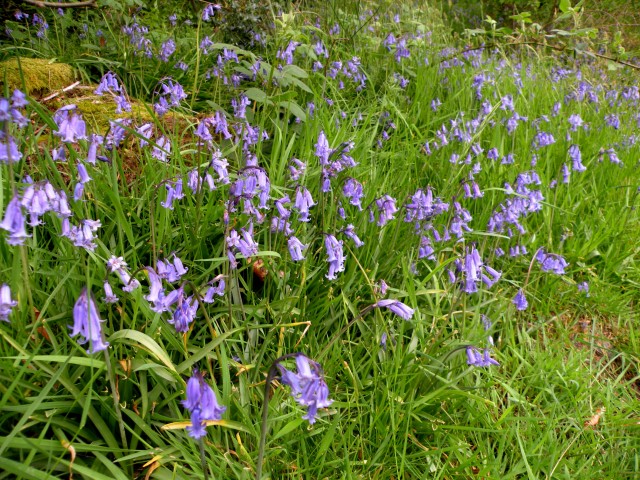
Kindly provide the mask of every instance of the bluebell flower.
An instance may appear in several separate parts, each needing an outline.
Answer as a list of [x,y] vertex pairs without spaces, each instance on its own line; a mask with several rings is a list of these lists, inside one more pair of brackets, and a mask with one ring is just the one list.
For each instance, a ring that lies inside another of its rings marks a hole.
[[345,182],[343,186],[343,192],[344,196],[348,198],[351,204],[358,207],[362,211],[361,201],[364,196],[362,184],[356,180],[352,178],[348,178]]
[[242,93],[238,99],[232,98],[231,103],[234,110],[234,117],[241,119],[246,119],[246,109],[252,102]]
[[[107,262],[107,270],[110,272],[114,272],[120,279],[123,284],[122,290],[129,293],[141,286],[140,282],[131,276],[129,272],[127,263],[124,261],[123,257],[116,257],[112,255]],[[100,224],[98,220],[91,225],[92,231],[96,231]]]
[[174,68],[177,69],[181,70],[185,72],[188,70],[189,66],[185,62],[181,60],[174,65]]
[[284,219],[288,219],[291,213],[285,206],[291,204],[290,196],[286,195],[281,198],[274,201],[275,206],[277,210],[279,218]]
[[110,150],[119,146],[121,142],[125,139],[128,133],[125,127],[128,127],[131,123],[131,119],[127,118],[118,118],[118,119],[110,121],[110,127],[109,132],[106,138],[107,149]]
[[300,44],[299,42],[291,41],[284,50],[279,50],[276,54],[276,58],[284,61],[288,65],[293,63],[293,55],[296,49]]
[[435,261],[436,259],[435,254],[435,250],[432,245],[431,239],[428,237],[423,235],[420,239],[420,245],[418,253],[418,259],[426,258],[429,260]]
[[297,182],[304,173],[306,169],[306,164],[298,159],[293,157],[291,161],[293,165],[289,165],[290,179]]
[[398,300],[392,299],[383,299],[374,304],[372,307],[377,308],[386,307],[393,313],[397,315],[405,320],[411,319],[414,313],[414,310]]
[[319,160],[321,165],[324,166],[329,163],[329,158],[332,152],[329,146],[327,138],[322,130],[319,134],[317,142],[315,145],[315,155]]
[[374,288],[379,294],[384,296],[387,292],[389,287],[385,280],[381,279],[375,286]]
[[[214,132],[221,135],[228,140],[232,138],[232,136],[228,128],[228,123],[224,112],[216,111],[214,114],[214,116],[208,119],[210,123],[214,128]],[[248,138],[244,136],[245,140]],[[247,127],[249,125],[244,125]]]
[[157,260],[157,273],[159,277],[165,280],[170,283],[174,283],[180,280],[183,275],[187,273],[188,269],[189,268],[185,268],[180,258],[173,252],[173,263],[168,260]]
[[561,171],[562,171],[563,181],[564,184],[569,184],[570,182],[570,172],[569,168],[566,163],[564,164],[563,165]]
[[272,217],[271,224],[271,231],[275,233],[276,232],[283,232],[286,236],[290,236],[294,233],[291,227],[291,223],[286,219],[279,217]]
[[355,231],[355,227],[351,224],[349,224],[343,231],[344,234],[353,241],[357,249],[364,245],[364,243],[357,235]]
[[202,16],[202,20],[205,21],[209,21],[211,17],[212,17],[216,14],[215,13],[221,9],[221,6],[217,4],[213,4],[209,3],[210,4],[207,4],[203,11]]
[[239,251],[246,259],[258,253],[258,245],[253,238],[253,224],[251,223],[248,229],[241,229],[241,233],[240,236],[235,229],[232,229],[226,239],[228,249],[227,254],[233,269],[238,265],[235,258],[234,251]]
[[98,147],[104,143],[104,137],[96,134],[91,134],[89,137],[89,145],[86,162],[95,165],[97,157]]
[[553,144],[555,143],[555,139],[551,133],[541,131],[536,134],[534,138],[532,145],[535,149],[539,149]]
[[605,122],[607,125],[612,127],[617,130],[620,126],[620,121],[618,116],[614,114],[607,114],[609,115],[605,115]]
[[157,57],[163,62],[167,62],[172,54],[176,51],[176,45],[174,39],[169,39],[161,45],[160,51]]
[[162,301],[165,297],[165,291],[163,287],[161,279],[154,269],[150,267],[145,267],[148,274],[150,283],[149,294],[143,297],[149,302],[153,303],[152,310],[158,312],[158,310],[165,311],[167,310],[167,305],[162,304]]
[[4,321],[9,322],[8,318],[11,313],[13,308],[19,303],[11,298],[11,293],[10,288],[7,284],[3,284],[0,287],[0,320]]
[[542,271],[547,272],[551,272],[556,274],[561,275],[565,274],[565,268],[569,265],[561,255],[549,253],[545,253],[544,249],[540,248],[536,254],[536,260],[540,263]]
[[[64,218],[62,224],[62,231],[61,235],[68,238],[75,246],[81,247],[93,252],[97,246],[95,233],[101,225],[99,220],[96,221],[88,219],[82,221],[81,225],[71,225],[68,218]],[[124,286],[122,290],[126,290]]]
[[299,261],[304,260],[304,256],[302,251],[306,249],[308,245],[303,244],[298,238],[292,235],[288,240],[288,247],[291,257],[293,261]]
[[310,220],[309,213],[309,208],[313,207],[316,203],[313,200],[309,191],[304,187],[298,187],[296,190],[296,194],[295,198],[294,209],[298,212],[299,216],[299,220],[303,222],[307,222]]
[[219,404],[214,391],[205,381],[202,373],[194,368],[193,375],[187,382],[186,395],[186,399],[182,402],[183,406],[189,410],[191,417],[192,425],[186,429],[189,434],[192,438],[199,439],[206,435],[206,426],[203,422],[209,420],[218,421],[222,419],[222,414],[226,411],[226,407]]
[[[208,303],[213,303],[214,299],[214,295],[220,296],[224,296],[225,292],[226,285],[225,280],[223,275],[219,275],[210,282],[211,286],[209,287],[202,300],[203,302]],[[212,284],[217,283],[218,284]]]
[[467,358],[467,364],[471,366],[482,367],[488,367],[492,365],[499,366],[500,364],[494,359],[490,357],[489,349],[485,349],[482,355],[478,349],[472,346],[467,346],[466,350]]
[[109,92],[113,94],[120,93],[122,89],[115,75],[111,72],[107,72],[101,79],[97,88],[94,92],[95,94],[100,96],[104,94],[105,92]]
[[177,332],[182,333],[188,332],[190,324],[195,320],[198,307],[198,301],[192,296],[186,298],[182,297],[178,297],[178,304],[173,314],[172,320],[167,321],[171,324],[173,324]]
[[6,141],[0,141],[0,163],[4,163],[11,164],[18,162],[22,159],[22,153],[18,149],[17,145],[12,136],[8,136]]
[[568,153],[572,161],[572,169],[578,172],[582,172],[586,170],[586,167],[582,164],[581,157],[581,152],[579,146],[574,144],[569,147]]
[[516,295],[513,300],[513,304],[515,305],[517,310],[522,311],[526,310],[528,307],[528,303],[525,295],[522,289],[520,289]]
[[622,166],[623,162],[621,161],[617,155],[616,151],[612,148],[611,148],[607,150],[606,151],[607,155],[611,163],[616,164]]
[[6,240],[9,245],[22,245],[27,237],[31,237],[26,233],[25,217],[22,211],[20,199],[16,193],[7,206],[3,220],[0,224],[0,228],[8,232],[9,234]]
[[74,201],[78,201],[82,199],[84,192],[84,184],[81,182],[79,182],[75,184],[73,198]]
[[398,210],[395,203],[396,202],[394,198],[388,195],[384,195],[376,200],[375,203],[378,209],[378,218],[377,225],[381,227],[387,223],[395,218],[395,214]]
[[568,119],[568,121],[571,125],[571,131],[575,131],[580,127],[584,125],[584,123],[582,119],[579,114],[572,114]]
[[112,288],[109,282],[105,281],[103,286],[105,294],[105,297],[103,297],[103,301],[106,303],[114,303],[118,302],[118,298],[114,293]]
[[78,171],[78,181],[83,184],[87,183],[93,179],[90,177],[86,168],[81,162],[78,162],[76,166]]
[[297,372],[295,373],[287,369],[278,362],[277,366],[280,371],[282,383],[290,387],[293,398],[302,406],[307,407],[307,414],[302,417],[311,424],[315,423],[317,415],[318,409],[328,407],[334,402],[328,398],[329,394],[328,387],[324,379],[321,365],[302,354],[298,354],[296,357]]
[[131,105],[127,98],[124,94],[119,94],[114,97],[116,104],[116,109],[115,113],[117,114],[121,114],[124,112],[131,112]]
[[152,156],[157,159],[163,162],[167,163],[167,157],[171,152],[172,143],[167,137],[163,136],[156,140],[156,145],[153,147]]
[[160,202],[162,206],[170,210],[173,210],[173,204],[174,200],[178,200],[184,197],[183,189],[182,191],[183,183],[182,178],[178,178],[175,182],[166,182],[165,186],[167,190],[167,196],[165,201]]
[[103,338],[101,325],[102,321],[99,316],[98,310],[92,295],[88,293],[86,286],[82,291],[73,308],[73,316],[74,324],[70,335],[72,338],[80,335],[79,344],[91,343],[88,353],[94,353],[106,349],[109,345]]
[[343,253],[343,242],[337,240],[335,236],[327,234],[325,237],[325,246],[327,254],[327,260],[329,263],[329,270],[326,276],[329,280],[333,280],[337,278],[336,273],[344,271],[345,267],[345,260],[346,258]]
[[456,270],[461,273],[463,277],[462,284],[462,288],[464,292],[469,294],[477,292],[478,288],[478,283],[481,281],[489,288],[495,284],[501,276],[501,273],[483,263],[479,253],[474,245],[466,253],[463,261],[458,259],[454,262],[456,266]]
[[586,282],[582,282],[577,284],[577,288],[579,292],[583,292],[587,295],[585,296],[588,297],[590,296],[589,291],[589,284]]

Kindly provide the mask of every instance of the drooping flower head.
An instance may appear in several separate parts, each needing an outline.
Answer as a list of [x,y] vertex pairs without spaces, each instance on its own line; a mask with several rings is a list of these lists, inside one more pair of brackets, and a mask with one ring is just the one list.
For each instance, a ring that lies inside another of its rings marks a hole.
[[488,367],[492,365],[499,366],[500,364],[495,359],[491,358],[489,349],[484,349],[482,355],[479,350],[472,346],[467,346],[466,350],[467,358],[467,364],[471,366],[480,367]]
[[344,271],[345,267],[345,258],[343,251],[343,242],[336,239],[336,237],[332,235],[325,235],[325,246],[327,254],[327,260],[329,263],[329,270],[327,276],[326,274],[327,279],[332,280],[336,279],[336,273]]
[[73,337],[80,335],[79,344],[91,343],[88,353],[94,353],[106,349],[109,344],[103,340],[101,321],[97,307],[92,295],[88,292],[86,287],[84,287],[73,308],[73,316],[74,324],[70,336]]
[[569,265],[563,257],[557,254],[547,253],[542,248],[537,251],[535,258],[540,264],[542,271],[547,272],[551,272],[560,275],[565,275],[565,268]]
[[207,420],[221,420],[222,414],[226,411],[226,407],[219,404],[213,390],[205,381],[202,373],[198,369],[193,369],[193,375],[187,383],[186,394],[186,399],[182,403],[184,407],[188,409],[191,415],[192,425],[187,427],[187,431],[192,438],[199,439],[206,435],[206,426],[203,422]]
[[293,261],[299,261],[304,260],[304,256],[302,252],[304,250],[309,246],[304,244],[298,239],[298,238],[292,235],[288,240],[288,247],[291,257]]
[[410,320],[414,313],[414,310],[398,300],[392,299],[383,299],[373,305],[373,307],[379,308],[384,307],[388,308],[391,312],[399,316],[405,320]]
[[11,293],[10,288],[7,284],[3,284],[0,287],[0,320],[4,321],[9,322],[8,318],[12,310],[12,309],[19,303],[11,298]]
[[517,310],[522,311],[526,310],[528,306],[528,302],[525,295],[523,290],[521,288],[516,295],[513,300],[514,305],[515,305]]
[[297,354],[296,359],[297,373],[290,371],[278,363],[277,366],[281,374],[281,380],[283,384],[288,385],[291,389],[291,394],[300,405],[307,407],[307,413],[303,418],[309,421],[310,424],[315,423],[318,409],[328,407],[334,402],[328,398],[329,394],[328,387],[324,379],[321,365],[302,354]]

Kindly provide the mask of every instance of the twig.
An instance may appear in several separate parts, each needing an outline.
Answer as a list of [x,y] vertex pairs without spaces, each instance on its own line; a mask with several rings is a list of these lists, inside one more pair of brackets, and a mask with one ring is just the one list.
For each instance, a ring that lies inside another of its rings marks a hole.
[[96,6],[96,0],[89,0],[71,3],[64,3],[54,2],[35,0],[21,0],[24,2],[42,8],[48,7],[53,8],[73,8],[88,7],[92,7]]
[[66,87],[61,90],[50,95],[42,99],[41,101],[44,102],[48,101],[58,96],[62,93],[64,93],[73,89],[79,85],[82,82],[78,81]]
[[[473,47],[462,49],[451,55],[440,59],[440,63],[450,60],[465,53],[482,49],[488,49],[506,46],[521,46],[530,45],[550,48],[556,51],[565,52],[578,51],[568,47],[552,45],[547,43],[532,41],[518,41],[503,44],[495,43],[482,45],[477,47]],[[602,59],[611,61],[640,71],[640,65],[638,65],[606,55],[591,51],[583,51],[583,53]]]

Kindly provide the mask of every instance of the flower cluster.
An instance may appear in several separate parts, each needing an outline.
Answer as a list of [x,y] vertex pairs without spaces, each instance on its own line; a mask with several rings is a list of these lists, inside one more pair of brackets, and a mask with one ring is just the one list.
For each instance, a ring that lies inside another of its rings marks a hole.
[[186,390],[186,398],[182,403],[184,407],[188,410],[191,416],[191,426],[187,427],[187,431],[192,438],[199,439],[206,436],[206,420],[218,421],[222,419],[222,414],[226,411],[226,407],[219,404],[214,391],[205,381],[202,372],[194,368],[192,377],[188,380]]
[[329,394],[328,388],[323,376],[321,365],[302,354],[297,354],[295,358],[296,360],[297,372],[295,373],[287,369],[279,363],[277,365],[281,375],[281,382],[291,388],[291,394],[298,403],[302,406],[307,407],[307,414],[302,417],[308,420],[310,424],[315,423],[317,415],[318,409],[322,408],[326,408],[334,402],[328,398]]
[[393,313],[397,315],[405,320],[411,319],[414,313],[414,310],[398,300],[392,299],[383,299],[374,304],[372,307],[377,308],[386,307]]
[[478,285],[481,281],[490,289],[501,277],[502,274],[483,262],[478,251],[474,245],[467,252],[464,258],[455,260],[456,273],[449,271],[451,281],[455,284],[457,277],[456,272],[460,277],[460,284],[463,291],[469,294],[474,293],[478,291]]
[[102,322],[93,295],[89,293],[85,286],[82,291],[75,304],[73,310],[73,316],[74,324],[70,335],[71,337],[80,336],[79,344],[84,344],[89,342],[90,346],[88,353],[94,353],[106,349],[109,344],[104,341],[102,330]]

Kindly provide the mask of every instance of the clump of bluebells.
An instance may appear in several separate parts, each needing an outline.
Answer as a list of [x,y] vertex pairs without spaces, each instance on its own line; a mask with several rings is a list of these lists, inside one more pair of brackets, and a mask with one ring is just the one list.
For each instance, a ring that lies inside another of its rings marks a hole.
[[[453,72],[469,72],[468,87],[475,103],[469,111],[444,115],[450,95],[425,99],[425,108],[438,120],[413,153],[455,173],[454,191],[437,189],[425,181],[407,192],[393,191],[393,184],[378,192],[358,162],[370,156],[384,158],[393,138],[407,133],[391,112],[381,112],[368,127],[359,111],[348,124],[349,115],[334,91],[362,92],[369,88],[371,67],[356,56],[341,58],[338,49],[328,49],[341,35],[337,24],[324,36],[317,32],[308,46],[288,38],[269,63],[234,48],[219,48],[213,35],[203,35],[197,48],[206,67],[200,80],[223,87],[228,103],[194,120],[188,152],[160,124],[167,113],[182,106],[190,93],[174,78],[163,77],[155,89],[153,109],[160,122],[142,124],[131,116],[111,120],[108,131],[91,133],[77,105],[64,105],[53,114],[51,133],[55,142],[46,153],[68,177],[68,184],[54,186],[53,180],[19,177],[8,193],[0,228],[8,246],[38,247],[45,227],[88,258],[104,258],[101,304],[86,286],[73,306],[71,334],[92,353],[108,350],[99,309],[139,300],[186,343],[211,304],[229,302],[232,294],[224,279],[234,276],[263,252],[271,249],[291,260],[281,278],[294,278],[298,272],[321,270],[317,278],[334,291],[348,284],[344,273],[368,258],[355,250],[381,241],[384,235],[410,233],[413,244],[409,251],[392,253],[418,276],[422,265],[434,272],[448,272],[451,298],[473,302],[502,279],[512,265],[516,270],[536,244],[527,237],[529,224],[561,188],[565,188],[582,173],[596,169],[595,157],[581,144],[580,137],[603,125],[612,137],[624,129],[625,114],[608,112],[599,125],[571,109],[584,103],[603,109],[623,102],[635,107],[640,97],[637,88],[607,93],[580,80],[547,114],[531,119],[517,112],[524,81],[532,76],[524,68],[510,76],[516,94],[497,94],[498,72],[509,72],[506,63],[496,62],[483,49],[458,55],[451,48],[437,51],[430,47],[427,57],[418,58],[421,45],[430,45],[428,32],[385,31],[379,43],[394,69],[389,75],[394,92],[405,95],[419,83],[415,62],[424,67],[436,56],[438,76],[448,89]],[[88,216],[103,199],[94,183],[105,175],[105,163],[115,159],[134,131],[136,152],[166,174],[156,186],[164,217],[184,223],[186,207],[197,197],[198,209],[219,208],[223,273],[200,278],[199,259],[166,252],[137,266],[138,255],[118,256],[111,251],[112,220]],[[282,184],[260,145],[273,133],[258,120],[262,107],[251,100],[246,86],[285,89],[285,74],[306,66],[327,84],[326,94],[307,104],[308,121],[303,130],[312,132],[313,151],[306,152],[294,140],[289,158],[283,158]],[[307,409],[303,418],[315,424],[320,410],[333,405],[321,365],[305,355],[295,354],[276,359],[274,369],[297,403]],[[21,172],[27,152],[22,138],[30,117],[25,114],[26,96],[17,90],[8,98],[0,99],[0,162],[5,171]],[[220,420],[226,410],[200,371],[196,369],[187,383],[184,405],[192,419],[187,433],[196,440],[206,436],[206,422]],[[155,46],[147,28],[134,17],[122,29],[135,55],[173,63],[187,69],[175,40],[165,38]],[[374,288],[368,309],[386,310],[409,322],[421,307],[386,297],[388,285],[382,280]],[[132,108],[124,86],[113,71],[105,73],[94,93],[112,97],[118,114],[126,115]],[[485,321],[486,346],[465,345],[468,366],[497,367],[490,322]],[[532,261],[544,273],[566,275],[569,264],[561,255],[548,252],[539,247]],[[623,167],[622,157],[635,138],[601,146],[598,159]],[[522,312],[530,307],[525,292],[528,279],[517,292],[503,281],[505,304]],[[18,304],[6,283],[0,287],[0,319],[7,323]],[[486,125],[514,141],[492,145],[482,136]],[[557,155],[565,163],[553,172],[559,177],[550,181],[541,166]],[[372,149],[348,133],[356,128],[372,128]],[[216,22],[222,13],[219,5],[207,4],[201,16],[202,22]],[[531,157],[514,148],[516,136],[527,128]],[[494,198],[488,222],[482,225],[472,214]],[[502,185],[489,185],[484,171],[501,172]],[[556,69],[551,75],[555,82],[569,78],[573,73]],[[487,231],[497,244],[489,248],[478,239]],[[33,22],[46,37],[46,21],[34,15]],[[318,110],[334,113],[335,121],[324,122]],[[295,358],[295,372],[284,365],[285,358]],[[588,285],[582,282],[575,287],[588,296]],[[563,124],[566,136],[554,128]]]
[[307,412],[303,417],[311,424],[315,423],[318,411],[318,409],[329,407],[334,401],[329,398],[329,390],[324,378],[322,367],[316,362],[301,354],[296,354],[295,357],[297,369],[295,373],[285,367],[279,362],[276,363],[281,376],[282,383],[290,387],[292,397],[302,406],[307,408]]
[[182,402],[185,408],[189,411],[191,418],[191,425],[185,429],[193,439],[200,439],[206,435],[206,420],[212,420],[214,421],[222,419],[222,414],[226,411],[226,407],[219,404],[214,391],[206,382],[202,373],[198,369],[194,369],[192,376],[187,382],[186,393],[186,399]]

